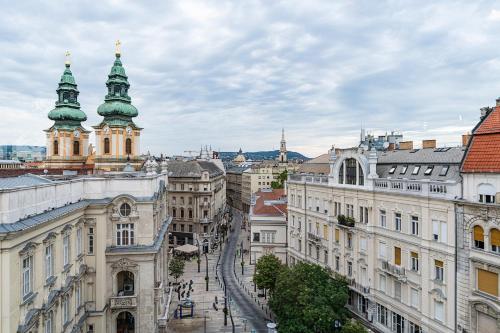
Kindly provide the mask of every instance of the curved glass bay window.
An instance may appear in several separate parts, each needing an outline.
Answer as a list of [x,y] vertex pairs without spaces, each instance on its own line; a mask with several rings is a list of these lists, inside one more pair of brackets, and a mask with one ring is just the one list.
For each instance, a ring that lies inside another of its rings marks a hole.
[[339,171],[339,184],[358,185],[364,185],[364,174],[362,168],[360,164],[356,159],[352,158],[348,158],[343,161]]

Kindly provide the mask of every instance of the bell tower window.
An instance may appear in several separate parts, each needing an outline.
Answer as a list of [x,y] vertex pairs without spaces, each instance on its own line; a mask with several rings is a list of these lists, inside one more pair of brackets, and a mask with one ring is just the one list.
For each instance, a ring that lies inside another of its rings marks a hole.
[[75,140],[73,143],[73,154],[76,155],[80,155],[80,145],[79,141]]
[[127,155],[132,154],[132,142],[130,138],[128,138],[126,139],[125,150],[127,151],[125,151]]
[[110,154],[110,143],[109,138],[104,138],[104,153],[106,154]]
[[53,154],[56,155],[58,155],[59,154],[58,149],[58,141],[56,140],[54,140],[53,145],[54,150]]

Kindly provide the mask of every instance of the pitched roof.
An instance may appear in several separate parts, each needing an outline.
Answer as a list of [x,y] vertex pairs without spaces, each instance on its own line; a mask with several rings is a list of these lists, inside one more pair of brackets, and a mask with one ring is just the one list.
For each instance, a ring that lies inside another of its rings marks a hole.
[[203,171],[208,171],[211,178],[221,175],[223,175],[223,171],[215,164],[211,162],[207,161],[169,161],[168,164],[168,176],[175,178],[184,178],[182,177],[191,178],[195,177],[197,178],[201,177]]
[[51,183],[52,181],[48,179],[35,175],[30,174],[26,174],[21,176],[16,177],[12,177],[0,178],[0,189],[9,189],[19,187],[33,186],[36,185]]
[[500,106],[496,106],[478,125],[473,132],[465,157],[462,163],[462,172],[467,173],[500,173]]
[[252,215],[277,216],[281,216],[287,213],[287,205],[286,201],[279,200],[286,197],[286,193],[284,189],[273,189],[271,190],[260,190],[255,194],[256,198],[255,205],[252,206]]
[[300,173],[304,173],[323,174],[328,175],[330,171],[330,167],[329,162],[330,154],[326,153],[303,163],[299,165],[298,172]]

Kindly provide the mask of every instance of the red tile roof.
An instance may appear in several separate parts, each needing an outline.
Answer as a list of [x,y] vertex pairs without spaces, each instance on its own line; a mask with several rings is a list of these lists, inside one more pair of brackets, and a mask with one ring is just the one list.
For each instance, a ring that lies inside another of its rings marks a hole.
[[276,216],[280,216],[284,213],[287,214],[287,204],[280,204],[266,205],[265,202],[272,200],[278,200],[286,196],[284,189],[275,189],[267,191],[259,191],[255,194],[257,199],[255,204],[252,208],[252,214],[255,215]]
[[462,164],[462,172],[467,173],[500,173],[500,107],[496,106],[478,126],[474,131],[465,157]]

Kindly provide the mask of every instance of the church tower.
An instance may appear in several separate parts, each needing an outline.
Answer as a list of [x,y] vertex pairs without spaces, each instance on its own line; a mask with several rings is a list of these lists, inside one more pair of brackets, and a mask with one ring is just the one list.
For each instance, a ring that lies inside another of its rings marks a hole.
[[74,78],[70,69],[70,55],[68,51],[66,54],[65,69],[61,77],[57,91],[58,99],[55,104],[55,108],[48,113],[48,118],[55,122],[50,128],[46,130],[47,149],[45,167],[50,168],[79,169],[84,166],[88,156],[89,136],[90,131],[82,127],[81,123],[87,119],[86,114],[80,109],[80,105],[78,99],[79,92]]
[[280,144],[279,162],[282,163],[287,163],[287,154],[286,143],[285,139],[284,128],[282,128],[282,136]]
[[132,119],[138,115],[138,111],[131,103],[131,99],[128,94],[130,85],[124,68],[121,61],[120,42],[118,40],[116,44],[115,60],[106,83],[107,89],[107,93],[104,103],[98,107],[97,113],[104,118],[99,125],[94,126],[96,138],[95,169],[109,171],[122,171],[128,162],[135,170],[139,170],[142,162],[139,157],[140,153],[140,133],[142,129],[135,124]]

